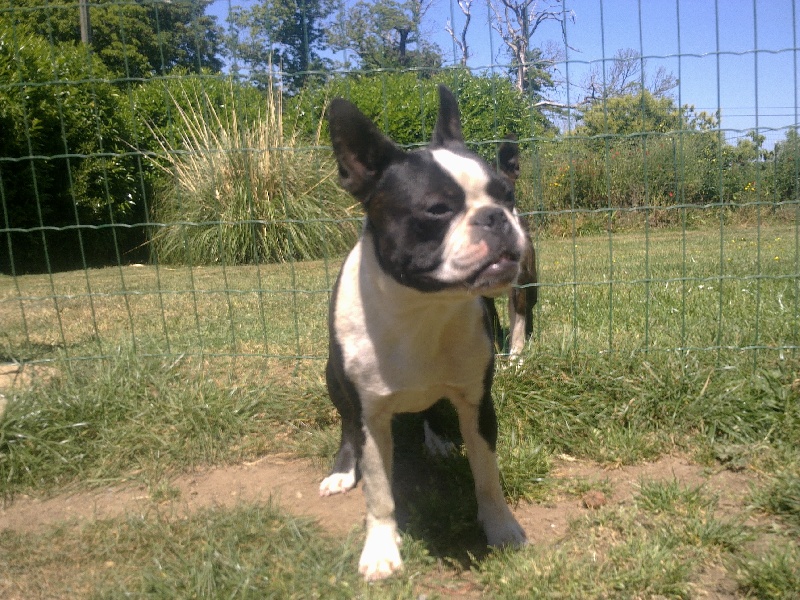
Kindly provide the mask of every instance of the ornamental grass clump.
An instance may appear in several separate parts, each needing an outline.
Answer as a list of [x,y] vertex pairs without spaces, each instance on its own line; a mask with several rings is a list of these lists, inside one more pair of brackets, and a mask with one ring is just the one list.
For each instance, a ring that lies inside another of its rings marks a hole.
[[294,128],[288,128],[282,114],[281,95],[270,88],[260,99],[262,107],[255,118],[246,121],[237,107],[237,100],[242,90],[231,82],[228,102],[214,104],[207,95],[182,89],[183,97],[169,96],[177,124],[169,134],[152,129],[162,151],[156,161],[165,176],[157,195],[152,240],[154,256],[160,263],[199,264],[238,264],[318,259],[344,252],[356,239],[356,220],[351,213],[352,202],[338,186],[335,164],[327,150],[319,145],[319,127],[315,140],[302,139]]

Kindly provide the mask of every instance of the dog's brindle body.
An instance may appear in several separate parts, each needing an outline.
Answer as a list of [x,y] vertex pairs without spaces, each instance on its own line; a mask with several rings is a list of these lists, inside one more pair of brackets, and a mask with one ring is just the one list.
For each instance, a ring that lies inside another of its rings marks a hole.
[[346,259],[334,287],[329,318],[330,345],[326,376],[330,395],[342,418],[342,442],[331,474],[319,485],[322,496],[348,491],[363,477],[367,511],[367,535],[358,568],[368,580],[384,578],[401,568],[392,491],[392,416],[397,413],[423,411],[444,397],[454,404],[475,482],[479,518],[491,545],[524,544],[526,536],[506,505],[500,483],[496,457],[497,423],[491,397],[494,356],[491,328],[482,296],[493,296],[505,291],[517,276],[527,238],[514,211],[513,182],[496,172],[464,146],[457,103],[449,90],[441,86],[439,115],[430,146],[407,153],[387,138],[351,103],[340,99],[332,101],[328,114],[332,142],[342,185],[364,204],[366,215],[362,236]]

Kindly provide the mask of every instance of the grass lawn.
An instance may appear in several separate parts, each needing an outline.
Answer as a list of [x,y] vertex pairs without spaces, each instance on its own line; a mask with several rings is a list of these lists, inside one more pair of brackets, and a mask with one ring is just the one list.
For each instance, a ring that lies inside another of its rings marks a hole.
[[[461,455],[433,466],[439,479],[451,481],[463,503],[437,493],[423,499],[411,513],[403,547],[406,572],[388,582],[367,587],[355,575],[360,536],[337,537],[273,504],[246,504],[179,515],[155,508],[145,516],[104,519],[82,527],[54,525],[32,533],[0,529],[0,588],[9,597],[393,597],[692,598],[723,586],[728,597],[795,598],[800,585],[800,334],[798,285],[800,250],[794,225],[755,226],[537,239],[541,285],[532,341],[520,368],[498,368],[495,390],[501,433],[499,458],[509,502],[545,506],[565,497],[578,504],[586,487],[554,475],[561,460],[579,460],[610,470],[679,455],[711,473],[724,469],[745,475],[752,486],[733,505],[709,488],[677,480],[642,481],[627,501],[607,504],[573,518],[558,543],[534,545],[522,551],[464,552],[458,545],[475,534],[468,471]],[[198,466],[236,464],[279,451],[327,465],[338,443],[336,415],[326,396],[322,373],[327,345],[326,306],[338,260],[280,265],[179,268],[138,266],[0,279],[0,358],[23,363],[34,380],[2,391],[8,403],[0,422],[0,494],[9,502],[26,495],[43,496],[95,486],[139,485],[153,497],[170,494],[169,478]]]

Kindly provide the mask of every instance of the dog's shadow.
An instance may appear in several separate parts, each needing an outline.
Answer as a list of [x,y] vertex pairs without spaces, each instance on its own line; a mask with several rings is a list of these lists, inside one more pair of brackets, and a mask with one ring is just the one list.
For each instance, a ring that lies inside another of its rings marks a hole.
[[424,542],[431,556],[457,562],[466,569],[475,558],[482,558],[488,551],[485,534],[477,520],[477,504],[474,487],[474,482],[466,456],[458,446],[447,456],[432,455],[424,446],[423,422],[421,415],[401,414],[395,416],[393,423],[394,453],[393,481],[392,485],[396,508],[396,517],[400,530]]

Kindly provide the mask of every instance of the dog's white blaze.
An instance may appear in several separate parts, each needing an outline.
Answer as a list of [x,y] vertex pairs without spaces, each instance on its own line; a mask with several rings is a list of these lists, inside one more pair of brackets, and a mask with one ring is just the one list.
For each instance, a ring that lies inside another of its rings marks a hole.
[[485,195],[486,186],[489,182],[489,175],[480,163],[473,159],[459,155],[444,149],[438,149],[431,152],[434,158],[453,178],[465,192],[467,200],[468,211],[475,202],[484,205],[491,202]]

